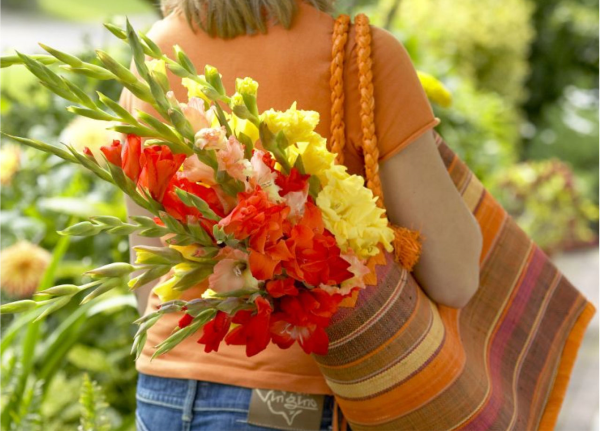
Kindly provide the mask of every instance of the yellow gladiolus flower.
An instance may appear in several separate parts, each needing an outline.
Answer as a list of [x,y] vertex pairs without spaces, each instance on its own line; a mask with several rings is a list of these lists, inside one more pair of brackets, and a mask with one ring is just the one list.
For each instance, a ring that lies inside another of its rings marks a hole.
[[207,98],[205,94],[201,91],[203,87],[195,81],[189,78],[182,78],[182,85],[188,89],[188,99],[191,99],[193,97],[198,97],[207,102],[207,103],[211,103],[210,99]]
[[327,148],[327,143],[326,139],[315,133],[309,142],[302,142],[297,144],[298,150],[298,154],[301,154],[303,164],[307,173],[312,175],[316,175],[323,185],[327,180],[325,173],[334,167],[335,154],[330,152]]
[[161,283],[153,288],[153,292],[157,295],[162,303],[176,299],[179,299],[184,292],[173,288],[178,279],[176,277],[172,277],[167,280]]
[[230,122],[229,120],[230,126],[235,133],[235,134],[239,136],[239,133],[243,133],[251,139],[254,144],[259,138],[259,131],[257,127],[251,122],[247,120],[241,119],[235,115],[231,115]]
[[181,246],[175,245],[169,245],[169,247],[177,251],[186,259],[191,261],[202,262],[206,261],[206,258],[203,256],[206,254],[205,250],[201,247],[197,245],[192,244],[192,245]]
[[336,167],[325,172],[326,184],[317,197],[317,205],[322,211],[325,227],[333,233],[342,251],[353,250],[360,259],[375,255],[379,252],[378,245],[382,244],[388,252],[393,250],[391,242],[394,238],[394,233],[388,226],[387,218],[383,217],[386,211],[376,206],[376,200],[370,190],[364,186],[364,180],[361,176],[347,174],[344,166],[334,166]]
[[298,142],[308,142],[313,137],[313,133],[315,128],[319,122],[319,113],[315,111],[296,110],[296,101],[288,110],[283,112],[271,109],[262,113],[260,118],[269,128],[271,132],[276,135],[282,130],[286,138],[290,144]]

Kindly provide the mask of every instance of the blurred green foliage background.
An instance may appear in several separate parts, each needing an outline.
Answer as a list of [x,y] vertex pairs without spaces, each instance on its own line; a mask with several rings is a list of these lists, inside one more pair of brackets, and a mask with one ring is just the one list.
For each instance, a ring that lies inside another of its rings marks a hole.
[[[442,121],[437,130],[540,246],[549,253],[598,244],[598,0],[337,0],[337,11],[352,14],[367,12],[373,23],[392,32],[406,46],[417,69],[437,78],[452,94],[452,105],[443,108],[433,99],[434,112]],[[2,317],[2,429],[62,430],[73,429],[134,429],[136,371],[129,352],[137,313],[131,293],[118,292],[81,307],[73,305],[36,324],[28,324],[27,316],[19,318]],[[81,272],[109,262],[128,260],[128,246],[125,238],[103,235],[82,239],[61,237],[54,233],[74,221],[97,213],[125,217],[122,196],[107,184],[102,184],[83,171],[55,158],[4,140],[0,149],[2,281],[2,301],[30,296],[35,289],[51,284],[79,282]],[[51,142],[73,139],[75,145],[99,146],[111,139],[101,127],[78,121],[65,111],[66,103],[42,88],[24,71],[14,68],[1,71],[0,111],[3,131]],[[153,0],[3,0],[1,12],[17,14],[26,29],[28,16],[63,22],[64,27],[81,22],[100,27],[101,21],[117,15],[148,15],[149,21],[160,16]],[[80,77],[79,86],[90,93],[97,89],[116,99],[121,90],[109,82],[98,83]],[[127,54],[118,44],[103,48],[127,61]],[[92,46],[83,49],[83,55],[93,59]]]

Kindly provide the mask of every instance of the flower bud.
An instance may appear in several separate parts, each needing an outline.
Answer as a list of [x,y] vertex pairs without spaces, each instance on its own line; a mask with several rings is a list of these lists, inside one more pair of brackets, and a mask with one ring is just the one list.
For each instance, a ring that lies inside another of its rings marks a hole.
[[120,262],[110,264],[85,272],[94,278],[115,277],[119,277],[127,275],[136,270],[136,268],[128,263]]
[[252,79],[248,77],[242,79],[238,78],[236,79],[235,86],[236,92],[243,94],[255,96],[257,95],[258,83]]
[[95,235],[102,231],[102,227],[98,225],[92,223],[88,221],[84,221],[68,227],[67,229],[57,232],[61,235],[72,236],[90,236]]
[[242,94],[238,92],[236,92],[231,98],[230,106],[232,109],[237,106],[245,106],[244,100]]
[[154,59],[146,62],[150,75],[156,80],[164,91],[168,91],[170,87],[168,79],[166,73],[166,65],[164,60]]
[[77,293],[82,290],[80,286],[70,284],[61,285],[52,287],[48,289],[38,292],[38,294],[46,294],[58,297],[59,296],[68,296],[73,295]]
[[0,314],[6,314],[19,313],[31,310],[36,308],[40,305],[38,303],[32,300],[22,300],[15,302],[4,304],[0,307]]

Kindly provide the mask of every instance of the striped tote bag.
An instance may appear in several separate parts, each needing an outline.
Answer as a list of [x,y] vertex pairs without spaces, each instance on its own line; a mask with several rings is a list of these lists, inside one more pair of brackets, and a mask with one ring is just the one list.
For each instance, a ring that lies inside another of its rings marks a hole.
[[[550,430],[554,428],[576,355],[585,331],[596,310],[592,304],[566,279],[545,254],[516,223],[444,141],[437,135],[437,148],[449,175],[478,222],[484,238],[480,262],[480,283],[478,292],[464,308],[456,309],[436,304],[427,297],[409,271],[397,264],[391,254],[380,254],[375,270],[377,283],[360,291],[352,307],[340,308],[327,331],[330,339],[328,355],[314,356],[342,412],[342,428],[348,422],[353,430]],[[368,19],[362,14],[355,19],[361,92],[361,114],[367,182],[377,195],[377,170],[368,164],[378,162],[369,145],[377,145],[373,129],[373,97],[370,67],[370,36]],[[333,47],[332,82],[333,118],[340,120],[339,80],[343,63],[339,57],[348,36],[349,18],[342,15],[336,22]],[[339,144],[341,130],[332,124],[333,147]]]

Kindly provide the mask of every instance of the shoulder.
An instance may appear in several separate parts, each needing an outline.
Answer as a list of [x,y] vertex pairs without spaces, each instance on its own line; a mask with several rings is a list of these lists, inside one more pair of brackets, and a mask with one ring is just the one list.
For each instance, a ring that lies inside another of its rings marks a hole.
[[404,46],[393,34],[386,30],[375,26],[371,26],[371,34],[372,40],[371,44],[373,67],[378,74],[374,73],[374,77],[384,77],[389,73],[400,74],[404,77],[415,74],[413,63],[408,52]]
[[172,13],[162,19],[155,22],[151,27],[147,33],[147,36],[153,40],[163,51],[165,54],[169,55],[173,45],[178,44],[182,41],[192,40],[201,36],[201,32],[197,30],[195,31],[191,28],[184,15],[180,13]]

